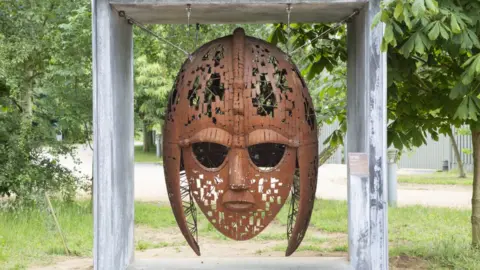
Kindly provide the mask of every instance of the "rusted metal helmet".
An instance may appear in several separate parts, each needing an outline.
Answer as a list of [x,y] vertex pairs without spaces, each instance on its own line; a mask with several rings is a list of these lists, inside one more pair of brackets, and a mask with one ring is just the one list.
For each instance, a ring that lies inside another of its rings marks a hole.
[[237,28],[233,34],[210,42],[200,47],[182,67],[177,77],[168,105],[164,130],[164,170],[169,199],[178,225],[190,246],[200,256],[195,202],[212,225],[224,235],[236,240],[246,240],[260,234],[275,217],[291,194],[287,228],[288,245],[286,255],[290,255],[297,249],[307,230],[315,199],[318,163],[318,145],[316,121],[312,101],[305,83],[296,67],[280,49],[266,42],[246,35],[243,29]]

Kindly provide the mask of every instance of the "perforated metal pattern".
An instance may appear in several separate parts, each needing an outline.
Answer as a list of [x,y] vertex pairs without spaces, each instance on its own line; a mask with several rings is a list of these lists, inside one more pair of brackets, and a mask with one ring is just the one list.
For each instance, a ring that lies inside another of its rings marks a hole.
[[[287,199],[292,188],[294,175],[297,168],[298,183],[295,190],[294,202],[288,228],[289,244],[286,255],[291,254],[303,239],[311,214],[316,186],[317,158],[317,129],[313,105],[306,86],[297,69],[278,48],[258,39],[245,36],[243,29],[236,29],[233,35],[221,38],[206,44],[195,52],[191,61],[186,61],[177,77],[169,102],[164,133],[164,160],[167,186],[172,207],[179,226],[190,245],[199,254],[198,244],[192,232],[196,232],[196,228],[190,228],[197,222],[185,222],[186,218],[190,217],[193,203],[184,204],[178,196],[180,168],[183,163],[189,186],[189,192],[209,221],[224,235],[237,240],[247,240],[257,235],[272,221]],[[274,162],[260,162],[269,155]],[[264,164],[268,167],[259,167],[255,164]]]

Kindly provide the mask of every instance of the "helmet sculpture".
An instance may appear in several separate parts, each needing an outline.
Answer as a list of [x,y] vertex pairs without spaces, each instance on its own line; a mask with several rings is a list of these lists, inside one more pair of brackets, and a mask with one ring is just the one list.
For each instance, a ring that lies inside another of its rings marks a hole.
[[280,49],[266,42],[246,35],[243,29],[237,28],[232,35],[217,39],[202,46],[182,66],[169,99],[163,136],[165,178],[170,202],[178,225],[189,245],[200,256],[195,202],[212,225],[225,236],[237,240],[247,240],[259,235],[275,217],[291,194],[287,228],[288,245],[286,255],[292,254],[302,241],[308,226],[314,203],[317,177],[318,151],[317,127],[312,101],[305,83],[297,69]]

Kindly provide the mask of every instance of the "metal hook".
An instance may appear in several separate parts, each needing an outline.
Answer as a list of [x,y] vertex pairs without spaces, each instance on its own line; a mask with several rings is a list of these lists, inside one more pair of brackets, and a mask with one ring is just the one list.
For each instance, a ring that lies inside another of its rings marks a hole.
[[360,10],[358,9],[354,9],[354,11],[350,16],[349,15],[345,21],[347,23],[351,23],[353,19],[353,17],[359,14],[360,12]]

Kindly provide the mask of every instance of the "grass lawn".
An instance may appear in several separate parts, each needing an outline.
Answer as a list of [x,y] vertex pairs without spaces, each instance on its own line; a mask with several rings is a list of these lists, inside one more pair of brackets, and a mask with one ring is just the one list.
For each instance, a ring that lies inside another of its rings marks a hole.
[[[428,263],[432,269],[480,269],[480,252],[470,249],[471,228],[470,223],[470,211],[441,208],[411,207],[389,209],[389,235],[391,256],[406,256],[420,258]],[[56,232],[53,221],[45,208],[41,206],[33,209],[20,209],[15,212],[0,210],[0,269],[24,269],[30,265],[47,264],[65,255],[61,240]],[[318,200],[311,219],[311,226],[303,243],[299,250],[344,252],[348,249],[346,237],[341,237],[336,244],[328,250],[322,247],[329,239],[316,236],[313,232],[322,232],[321,235],[345,235],[347,231],[347,202]],[[91,206],[89,202],[78,202],[70,204],[55,202],[54,206],[71,252],[77,256],[91,256],[93,241]],[[176,223],[169,206],[136,202],[135,207],[135,222],[137,226],[154,229],[176,228]],[[199,212],[199,234],[203,237],[224,240]],[[140,250],[175,245],[186,245],[184,243],[152,242],[137,239],[136,248]],[[267,233],[261,234],[252,241],[285,240],[284,233]],[[275,222],[286,226],[288,207],[284,207]],[[285,250],[286,244],[276,247],[273,250]],[[267,250],[258,250],[259,255]]]
[[473,182],[473,174],[467,174],[467,178],[458,178],[458,172],[453,171],[451,172],[437,172],[429,174],[409,175],[398,175],[398,183],[426,184],[449,185],[462,185],[471,186]]
[[134,152],[134,160],[135,162],[144,163],[162,163],[162,159],[156,157],[156,150],[155,148],[151,150],[148,152],[144,152],[143,150],[143,146],[141,145],[135,145]]
[[[2,210],[0,213],[0,269],[24,269],[29,265],[39,263],[51,263],[56,256],[65,254],[61,239],[58,235],[56,229],[55,224],[45,205],[41,205],[36,208],[28,209],[20,209],[16,211],[10,211]],[[68,246],[73,255],[82,256],[91,256],[91,250],[93,246],[93,219],[91,211],[91,206],[88,202],[70,203],[71,204],[53,202],[56,213],[67,240]]]

